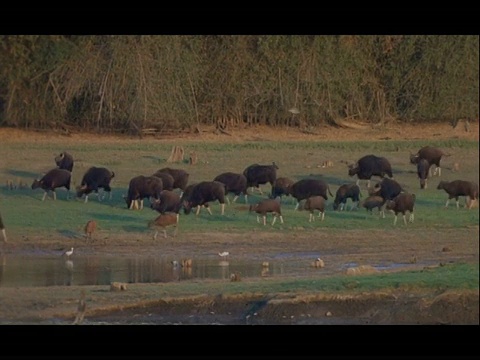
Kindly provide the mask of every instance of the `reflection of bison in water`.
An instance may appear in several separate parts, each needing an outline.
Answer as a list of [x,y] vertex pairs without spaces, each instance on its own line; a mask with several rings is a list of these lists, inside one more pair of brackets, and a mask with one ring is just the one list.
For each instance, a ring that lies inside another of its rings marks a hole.
[[433,175],[436,175],[438,169],[438,176],[442,175],[441,174],[440,161],[443,156],[450,156],[450,154],[446,154],[440,149],[429,146],[425,146],[419,150],[416,154],[410,154],[410,162],[413,164],[417,164],[421,159],[425,159],[428,163],[428,169],[430,177],[431,175],[431,165],[435,165],[436,167]]
[[368,180],[367,187],[371,186],[370,185],[370,180],[372,176],[377,176],[383,179],[387,174],[389,178],[393,178],[392,169],[390,162],[384,157],[380,157],[373,155],[366,155],[358,160],[356,164],[350,165],[349,166],[348,176],[352,176],[357,175],[357,179],[356,184],[358,185],[360,180]]

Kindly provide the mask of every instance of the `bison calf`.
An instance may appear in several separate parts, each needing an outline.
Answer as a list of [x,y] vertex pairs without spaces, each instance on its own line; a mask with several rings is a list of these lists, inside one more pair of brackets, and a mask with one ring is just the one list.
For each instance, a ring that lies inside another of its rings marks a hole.
[[381,213],[383,218],[385,218],[385,214],[383,210],[382,209],[383,204],[384,205],[385,201],[382,197],[377,195],[373,195],[368,197],[364,200],[359,203],[359,207],[362,207],[372,214],[373,212],[373,208],[378,208],[379,214]]
[[163,230],[165,239],[168,236],[166,231],[167,227],[173,227],[175,228],[173,236],[176,236],[177,234],[179,219],[179,214],[165,213],[166,214],[161,214],[153,220],[148,222],[148,227],[153,228],[155,231],[153,238],[156,241],[159,230]]
[[[448,207],[450,199],[455,198],[456,202],[457,210],[459,207],[459,196],[465,196],[469,198],[470,202],[469,209],[471,209],[476,199],[478,202],[479,194],[479,189],[478,185],[474,182],[462,180],[455,180],[450,182],[444,181],[440,181],[436,189],[442,189],[446,191],[448,195],[448,198],[444,207]],[[465,207],[467,207],[467,199],[466,197]]]
[[273,213],[272,227],[276,220],[277,216],[279,217],[282,224],[284,223],[283,218],[281,212],[281,206],[279,201],[272,199],[263,199],[259,203],[250,205],[249,210],[251,212],[253,211],[257,213],[257,222],[259,222],[259,215],[262,215],[263,219],[263,224],[266,225],[266,213]]
[[309,217],[309,223],[310,221],[315,220],[314,211],[317,210],[319,211],[319,217],[321,217],[321,221],[325,220],[324,219],[325,213],[325,199],[321,196],[313,196],[306,199],[305,203],[303,208],[308,211],[310,212]]
[[345,205],[346,209],[346,202],[349,197],[352,201],[351,210],[359,204],[361,194],[359,186],[355,184],[342,184],[336,192],[336,196],[334,200],[333,207],[334,210],[337,210],[340,204],[340,211],[342,211]]
[[410,214],[409,218],[409,222],[414,222],[414,207],[416,198],[415,194],[401,193],[396,197],[392,200],[388,200],[386,204],[386,209],[394,212],[395,216],[394,220],[393,225],[396,225],[398,213],[402,213],[405,226],[407,225],[406,216],[405,214],[408,210]]

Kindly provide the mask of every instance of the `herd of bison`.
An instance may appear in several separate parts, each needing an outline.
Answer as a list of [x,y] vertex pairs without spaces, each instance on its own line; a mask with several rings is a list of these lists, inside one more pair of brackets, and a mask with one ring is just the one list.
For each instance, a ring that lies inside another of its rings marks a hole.
[[[161,213],[148,225],[155,230],[154,239],[160,229],[167,237],[166,228],[170,226],[176,227],[179,220],[179,214],[182,208],[187,215],[195,207],[197,216],[202,206],[211,214],[209,203],[217,201],[221,204],[221,213],[224,214],[225,200],[229,203],[228,193],[234,194],[233,203],[241,194],[248,201],[248,189],[255,189],[261,193],[260,185],[269,183],[272,189],[269,197],[251,205],[249,209],[257,213],[257,221],[262,217],[265,226],[267,213],[273,214],[272,226],[278,218],[283,223],[281,208],[281,196],[291,196],[297,201],[296,210],[302,202],[302,208],[310,212],[309,221],[315,220],[315,210],[323,221],[328,195],[333,196],[326,181],[315,179],[304,179],[297,181],[284,177],[277,177],[278,166],[273,162],[271,165],[252,164],[241,173],[227,172],[221,173],[212,180],[189,184],[189,174],[185,170],[166,167],[149,176],[135,176],[130,180],[127,194],[124,198],[129,209],[141,209],[145,198],[150,199],[151,208]],[[351,208],[362,207],[371,212],[376,207],[384,218],[386,209],[395,213],[394,224],[396,224],[398,214],[402,214],[404,223],[407,224],[406,213],[409,212],[409,221],[414,222],[415,195],[404,191],[399,183],[394,180],[390,162],[384,157],[365,155],[354,164],[349,165],[348,175],[357,177],[356,184],[342,184],[335,193],[333,210],[343,210],[346,206],[347,200],[351,198]],[[44,190],[43,201],[50,190],[56,200],[55,189],[65,187],[67,191],[67,199],[70,195],[71,175],[74,164],[74,157],[66,151],[55,157],[57,167],[49,171],[41,178],[33,181],[31,189],[40,188]],[[410,155],[410,162],[416,165],[420,188],[426,188],[434,166],[434,174],[441,174],[440,159],[448,155],[438,148],[427,146]],[[99,188],[111,195],[110,183],[116,174],[109,169],[102,167],[91,167],[85,173],[80,184],[76,189],[76,196],[87,202],[89,194],[95,193],[100,201]],[[465,206],[471,208],[478,197],[478,185],[474,182],[460,179],[449,182],[440,180],[436,189],[442,189],[449,195],[445,207],[454,198],[458,209],[460,196],[465,196]],[[358,185],[360,180],[367,180],[368,197],[360,202],[360,189]],[[376,185],[370,188],[370,180],[374,175],[383,179]],[[0,215],[0,227],[4,240],[7,241],[5,228]]]

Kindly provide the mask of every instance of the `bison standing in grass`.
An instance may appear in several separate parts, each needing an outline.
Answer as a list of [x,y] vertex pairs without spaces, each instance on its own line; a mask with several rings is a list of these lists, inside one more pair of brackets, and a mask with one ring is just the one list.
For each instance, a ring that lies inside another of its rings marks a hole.
[[77,197],[81,197],[85,194],[85,204],[88,200],[88,197],[91,192],[96,192],[99,202],[101,199],[99,195],[98,190],[102,188],[104,191],[109,193],[109,200],[112,197],[110,184],[115,175],[113,171],[103,167],[90,167],[85,173],[82,179],[81,184],[77,189]]
[[425,146],[420,149],[416,154],[410,154],[410,162],[413,164],[417,164],[421,159],[425,159],[429,165],[429,175],[432,176],[431,171],[431,166],[434,165],[436,166],[433,175],[436,175],[438,169],[438,176],[442,175],[441,174],[440,161],[443,156],[450,156],[450,154],[445,153],[441,150],[437,148],[429,146]]
[[477,183],[469,181],[461,180],[455,180],[450,182],[444,181],[440,181],[437,187],[440,191],[442,189],[446,191],[448,195],[448,198],[445,205],[446,209],[448,207],[450,199],[455,198],[457,210],[459,207],[459,196],[466,196],[465,207],[467,207],[467,203],[470,203],[468,207],[470,210],[475,202],[478,201],[479,195],[479,188]]
[[357,179],[356,184],[358,185],[360,180],[368,180],[367,187],[371,186],[370,185],[370,180],[372,176],[377,176],[381,178],[388,176],[389,178],[393,178],[392,168],[390,162],[384,157],[380,157],[373,155],[366,155],[358,160],[356,164],[350,165],[349,166],[348,176],[352,176],[357,175]]
[[183,201],[184,214],[189,214],[192,208],[197,208],[196,215],[198,216],[200,211],[200,207],[203,206],[206,208],[210,215],[213,215],[209,207],[209,202],[216,201],[218,200],[221,205],[221,214],[224,215],[225,203],[226,189],[224,184],[220,182],[216,181],[205,181],[199,183],[195,185],[190,189],[191,193],[187,196],[182,197]]
[[32,189],[42,188],[44,190],[44,194],[42,200],[43,202],[47,195],[48,191],[52,191],[53,195],[53,199],[56,200],[56,193],[54,189],[64,187],[67,189],[67,200],[69,197],[70,192],[71,176],[71,172],[67,170],[55,168],[46,173],[40,180],[36,179],[33,182],[31,186]]
[[257,222],[259,222],[259,216],[261,215],[263,219],[263,225],[266,225],[266,213],[273,213],[272,227],[276,220],[277,216],[279,217],[282,224],[284,223],[283,218],[281,211],[281,205],[279,201],[274,199],[265,199],[255,204],[250,205],[249,210],[257,213]]
[[409,213],[409,222],[413,223],[414,219],[414,207],[416,198],[415,194],[405,193],[401,193],[396,197],[392,200],[388,200],[386,203],[386,209],[394,212],[395,216],[394,220],[393,225],[396,225],[398,213],[402,213],[405,226],[407,225],[406,214],[407,210]]
[[355,184],[344,184],[339,187],[336,193],[336,197],[335,197],[333,205],[333,209],[336,210],[340,207],[341,212],[345,206],[346,209],[346,203],[349,198],[352,200],[351,210],[358,206],[360,199],[361,194],[359,186]]

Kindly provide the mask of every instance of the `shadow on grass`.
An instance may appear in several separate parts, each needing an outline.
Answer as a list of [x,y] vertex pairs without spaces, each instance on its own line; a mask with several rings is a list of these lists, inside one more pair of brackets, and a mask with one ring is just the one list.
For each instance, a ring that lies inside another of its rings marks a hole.
[[32,179],[36,179],[40,177],[40,174],[33,172],[21,170],[12,169],[8,169],[7,172],[9,174],[16,177],[28,178],[34,180]]
[[59,234],[65,237],[74,239],[75,238],[82,238],[82,235],[81,235],[77,232],[71,230],[65,229],[61,229],[57,231]]

